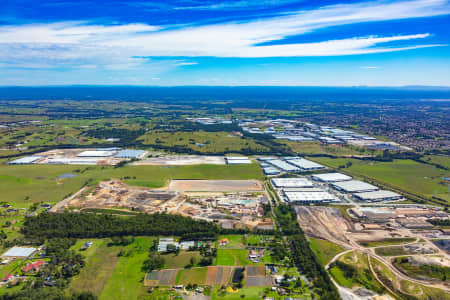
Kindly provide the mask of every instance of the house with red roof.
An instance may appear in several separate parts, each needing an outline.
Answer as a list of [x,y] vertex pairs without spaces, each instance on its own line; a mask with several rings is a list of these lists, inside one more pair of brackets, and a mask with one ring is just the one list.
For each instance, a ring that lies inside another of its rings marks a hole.
[[28,264],[23,268],[22,269],[23,272],[34,272],[38,271],[41,266],[46,264],[47,263],[43,260],[39,260],[35,262],[33,262]]

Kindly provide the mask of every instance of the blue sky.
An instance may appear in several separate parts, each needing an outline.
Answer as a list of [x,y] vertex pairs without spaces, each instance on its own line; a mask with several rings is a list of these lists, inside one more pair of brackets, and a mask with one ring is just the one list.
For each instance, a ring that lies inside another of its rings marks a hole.
[[70,85],[74,84],[111,85],[282,85],[297,86],[388,86],[423,85],[450,86],[450,2],[442,0],[377,1],[331,1],[257,0],[212,1],[186,0],[156,1],[50,0],[1,0],[0,5],[0,85]]

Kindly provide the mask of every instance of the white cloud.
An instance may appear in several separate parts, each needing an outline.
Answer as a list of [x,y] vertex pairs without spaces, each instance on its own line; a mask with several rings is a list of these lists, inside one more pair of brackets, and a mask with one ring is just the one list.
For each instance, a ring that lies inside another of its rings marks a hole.
[[[101,66],[108,69],[127,69],[156,64],[143,57],[189,57],[204,56],[227,57],[276,57],[352,55],[388,52],[439,46],[435,44],[417,44],[398,46],[392,44],[383,47],[383,44],[401,41],[416,41],[425,39],[431,35],[427,33],[387,36],[377,36],[353,37],[315,42],[268,45],[274,41],[281,41],[285,38],[294,35],[300,35],[331,26],[400,19],[442,15],[450,13],[450,6],[446,0],[417,0],[415,1],[387,2],[381,1],[329,6],[307,11],[298,11],[290,14],[245,22],[233,22],[210,25],[165,28],[144,24],[104,25],[94,25],[85,21],[7,26],[0,26],[0,63],[23,65],[73,66],[81,68],[88,66]],[[174,58],[170,64],[174,67],[190,65],[197,63],[178,60]]]
[[379,67],[373,66],[363,66],[359,68],[363,69],[376,69]]

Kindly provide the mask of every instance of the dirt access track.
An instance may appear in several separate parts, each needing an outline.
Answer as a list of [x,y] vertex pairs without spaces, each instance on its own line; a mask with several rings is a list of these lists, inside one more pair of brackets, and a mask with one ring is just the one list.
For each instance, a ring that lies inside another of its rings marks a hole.
[[171,181],[167,189],[171,191],[184,192],[257,192],[263,190],[263,185],[260,181],[256,180],[171,180]]

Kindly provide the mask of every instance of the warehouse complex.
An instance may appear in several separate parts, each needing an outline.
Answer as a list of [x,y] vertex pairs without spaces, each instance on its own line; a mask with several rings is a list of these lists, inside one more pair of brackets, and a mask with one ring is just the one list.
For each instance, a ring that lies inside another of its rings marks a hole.
[[42,156],[28,156],[14,160],[10,162],[9,163],[9,164],[20,165],[30,164],[34,163],[42,158]]

